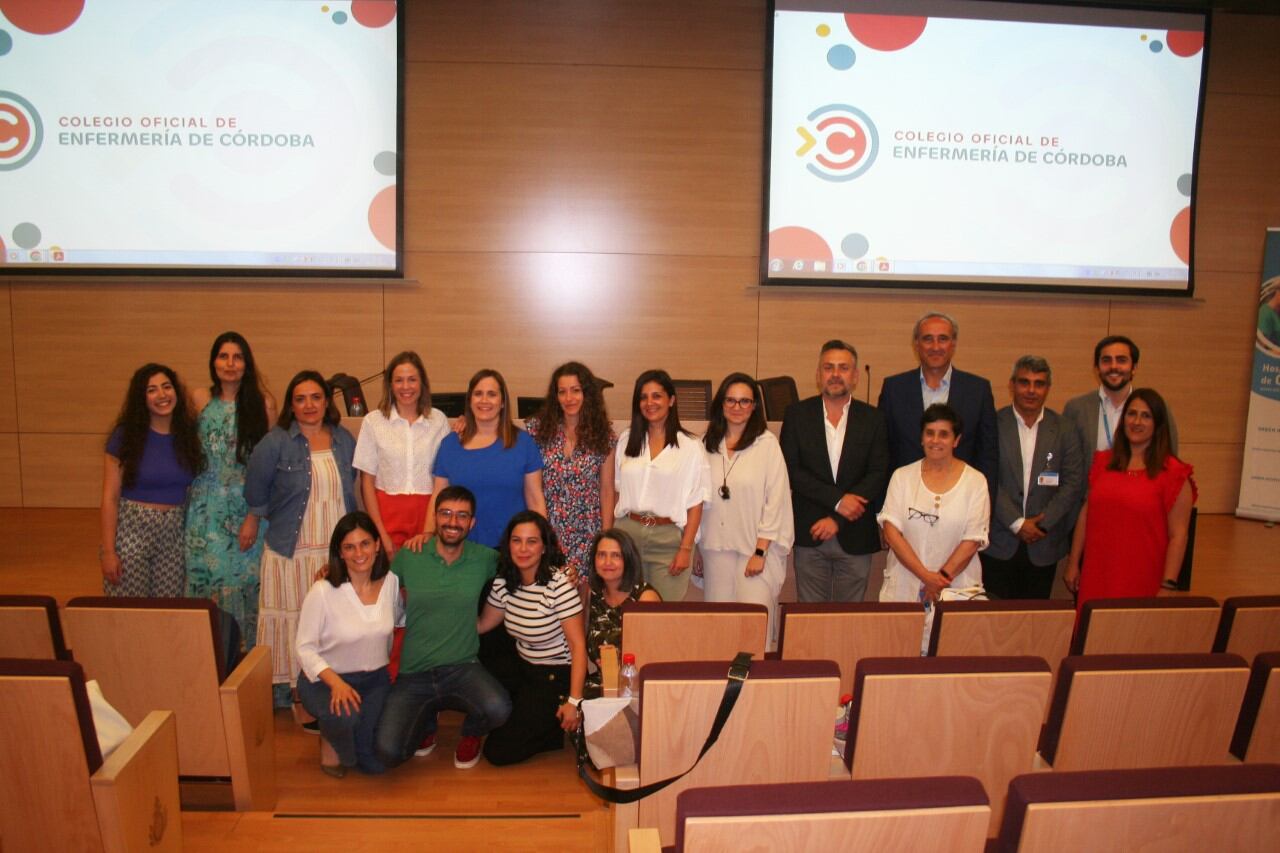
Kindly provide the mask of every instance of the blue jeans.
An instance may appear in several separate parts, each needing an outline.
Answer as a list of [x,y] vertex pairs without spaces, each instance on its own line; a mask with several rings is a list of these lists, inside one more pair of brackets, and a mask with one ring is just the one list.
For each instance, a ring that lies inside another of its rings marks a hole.
[[436,733],[436,714],[445,708],[466,713],[461,732],[463,736],[483,736],[506,721],[511,711],[511,701],[505,689],[480,663],[473,662],[437,667],[421,672],[400,672],[388,695],[376,736],[377,755],[387,767],[396,766],[409,758],[425,736]]
[[338,755],[341,765],[345,767],[355,766],[367,773],[381,773],[386,769],[376,756],[374,748],[374,735],[391,687],[387,668],[383,667],[373,671],[345,673],[340,677],[361,696],[360,709],[353,714],[335,714],[330,710],[331,690],[323,681],[311,681],[300,672],[297,682],[299,697],[304,708],[318,720],[321,736],[327,740]]

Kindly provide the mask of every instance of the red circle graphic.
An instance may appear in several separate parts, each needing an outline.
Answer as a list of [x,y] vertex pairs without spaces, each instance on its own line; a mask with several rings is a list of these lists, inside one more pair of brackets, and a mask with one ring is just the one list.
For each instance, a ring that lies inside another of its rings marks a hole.
[[366,27],[373,28],[381,27],[394,20],[396,13],[396,0],[353,0],[351,7],[351,15],[357,22]]
[[845,22],[852,36],[865,46],[876,50],[887,51],[896,51],[908,46],[917,40],[924,30],[928,19],[921,16],[904,16],[850,13],[844,15]]
[[1193,31],[1179,31],[1169,30],[1166,35],[1166,43],[1172,53],[1181,57],[1189,57],[1197,53],[1203,48],[1204,40],[1204,33]]
[[0,0],[0,10],[13,26],[26,32],[37,35],[47,35],[59,32],[68,28],[77,20],[84,8],[85,0]]

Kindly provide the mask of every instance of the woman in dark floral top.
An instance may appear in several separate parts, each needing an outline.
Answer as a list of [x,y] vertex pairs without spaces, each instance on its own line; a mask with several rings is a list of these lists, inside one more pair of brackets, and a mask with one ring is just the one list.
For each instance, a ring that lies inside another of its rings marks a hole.
[[589,699],[601,696],[600,647],[605,644],[620,647],[622,630],[621,607],[628,601],[661,601],[659,594],[641,580],[641,563],[638,549],[629,535],[621,530],[612,529],[599,532],[590,545],[590,563],[593,568],[590,577],[590,602],[587,627],[587,656],[595,670],[588,673],[583,694]]

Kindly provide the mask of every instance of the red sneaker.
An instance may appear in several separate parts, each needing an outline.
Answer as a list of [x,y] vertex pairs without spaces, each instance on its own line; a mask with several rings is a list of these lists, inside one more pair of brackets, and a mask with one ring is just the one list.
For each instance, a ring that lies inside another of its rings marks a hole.
[[430,734],[425,736],[419,746],[414,753],[415,757],[426,757],[434,751],[436,744],[436,738],[435,734]]
[[461,769],[469,769],[475,766],[480,760],[481,738],[473,736],[463,736],[456,749],[454,760],[455,767]]

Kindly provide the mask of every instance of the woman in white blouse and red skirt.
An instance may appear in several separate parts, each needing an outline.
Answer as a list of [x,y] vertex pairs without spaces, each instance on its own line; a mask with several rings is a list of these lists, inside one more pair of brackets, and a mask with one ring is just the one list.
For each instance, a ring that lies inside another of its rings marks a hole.
[[360,471],[360,487],[364,505],[375,523],[383,550],[390,560],[405,540],[423,531],[432,491],[432,468],[436,453],[449,428],[446,415],[432,407],[427,373],[417,352],[404,351],[392,358],[384,371],[383,398],[380,407],[365,416],[355,450],[354,467]]

